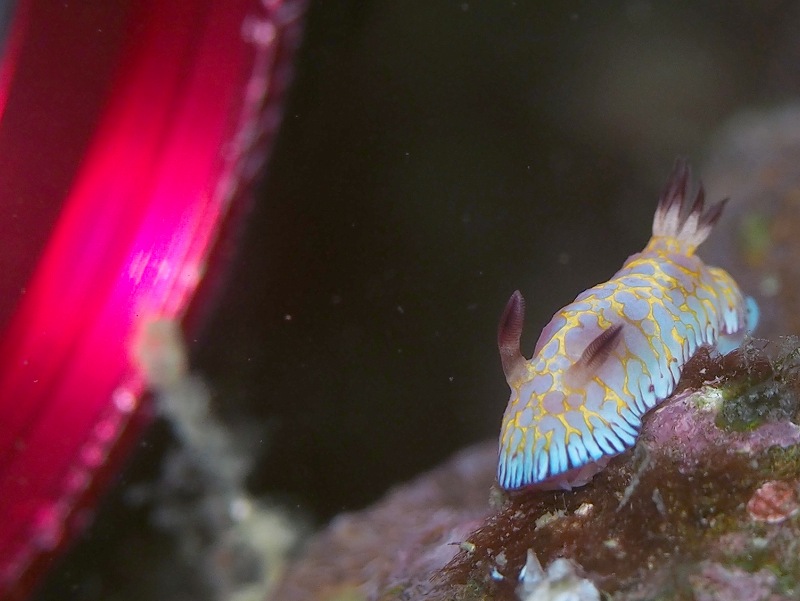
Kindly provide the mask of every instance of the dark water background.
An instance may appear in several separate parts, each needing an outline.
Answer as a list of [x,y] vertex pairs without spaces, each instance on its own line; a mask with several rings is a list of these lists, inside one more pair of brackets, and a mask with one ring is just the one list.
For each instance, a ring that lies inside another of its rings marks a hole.
[[[365,507],[393,485],[437,464],[460,447],[496,436],[508,393],[495,347],[496,322],[509,295],[518,287],[529,302],[524,348],[527,355],[550,315],[584,289],[608,277],[646,242],[658,193],[677,155],[687,156],[699,168],[714,131],[737,111],[776,105],[796,97],[800,83],[800,48],[794,38],[800,18],[797,2],[593,2],[321,1],[312,4],[284,125],[236,260],[214,315],[193,346],[194,365],[213,387],[218,414],[234,429],[244,424],[261,432],[261,453],[249,483],[251,493],[278,499],[321,524],[340,511]],[[157,423],[81,545],[53,578],[39,599],[94,599],[92,591],[114,591],[113,599],[133,599],[143,560],[157,552],[169,563],[170,540],[150,527],[147,508],[132,509],[123,502],[125,488],[157,477],[163,452],[173,443],[166,425]],[[708,190],[712,200],[736,192]]]

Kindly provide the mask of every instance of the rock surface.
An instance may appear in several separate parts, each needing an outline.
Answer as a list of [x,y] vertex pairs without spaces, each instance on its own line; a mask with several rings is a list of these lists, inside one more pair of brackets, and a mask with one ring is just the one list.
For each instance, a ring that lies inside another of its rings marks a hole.
[[[796,547],[800,526],[796,507],[800,472],[800,441],[796,340],[770,354],[755,344],[724,358],[700,353],[687,369],[678,393],[647,416],[638,445],[619,456],[587,486],[570,491],[506,494],[493,487],[496,447],[492,442],[463,451],[443,466],[394,491],[370,510],[341,516],[311,542],[304,556],[290,568],[273,599],[287,601],[307,599],[383,601],[401,600],[557,599],[551,588],[530,589],[520,598],[520,575],[533,549],[545,573],[563,557],[576,569],[567,581],[615,595],[613,599],[634,600],[655,598],[728,599],[746,589],[749,598],[776,601],[800,594],[800,563]],[[777,410],[753,414],[766,403]]]

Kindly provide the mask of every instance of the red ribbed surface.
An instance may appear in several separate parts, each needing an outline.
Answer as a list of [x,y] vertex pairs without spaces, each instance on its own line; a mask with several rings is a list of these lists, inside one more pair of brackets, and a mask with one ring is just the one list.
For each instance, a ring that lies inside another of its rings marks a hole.
[[[0,157],[22,154],[27,159],[13,170],[13,160],[0,159],[1,177],[29,218],[24,227],[36,230],[36,206],[57,217],[53,226],[44,218],[28,253],[41,253],[0,344],[0,599],[24,598],[48,559],[69,541],[146,422],[148,409],[141,401],[144,384],[131,363],[129,347],[134,330],[146,318],[182,318],[203,275],[221,227],[266,153],[278,122],[278,100],[286,86],[288,66],[298,34],[299,3],[246,0],[153,0],[135,3],[135,9],[116,2],[117,19],[108,23],[106,57],[99,57],[96,65],[73,65],[63,53],[85,41],[47,35],[55,20],[69,21],[71,15],[42,0],[21,4],[12,36],[20,45],[0,72],[9,74],[7,109],[0,124]],[[82,130],[53,133],[44,110],[42,127],[22,127],[30,107],[14,99],[16,94],[26,95],[25,82],[60,74],[30,71],[106,69],[110,75],[85,91],[91,116],[77,110],[74,118],[87,126]],[[74,142],[79,149],[74,173],[62,174],[63,185],[36,185],[35,178],[48,182],[49,155]],[[86,10],[110,12],[104,3],[85,4],[75,18],[87,25]],[[51,232],[41,252],[33,243],[42,230]],[[35,60],[44,51],[50,60]]]

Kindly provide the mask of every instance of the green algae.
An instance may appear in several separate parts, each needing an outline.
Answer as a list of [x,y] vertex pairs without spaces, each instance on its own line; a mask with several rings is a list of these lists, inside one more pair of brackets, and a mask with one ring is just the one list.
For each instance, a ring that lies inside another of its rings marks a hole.
[[751,344],[742,350],[738,357],[741,361],[741,367],[732,371],[729,378],[719,387],[723,397],[723,403],[715,422],[718,428],[726,431],[741,432],[749,432],[768,422],[796,419],[800,405],[800,395],[798,395],[798,369],[800,365],[800,350],[796,336],[784,339],[777,359],[769,360]]
[[770,220],[766,215],[759,213],[753,213],[745,216],[742,220],[739,232],[742,245],[742,252],[749,262],[754,265],[761,265],[773,245],[772,237],[770,232],[771,226]]
[[800,445],[791,445],[793,446],[783,447],[773,446],[766,450],[758,459],[758,470],[762,480],[772,479],[783,480],[791,479],[800,477]]
[[723,391],[725,399],[715,421],[717,427],[723,430],[737,432],[743,432],[752,431],[766,422],[787,419],[793,415],[795,410],[795,399],[787,398],[785,390],[773,379],[761,383],[745,385],[737,385],[733,391],[727,389]]

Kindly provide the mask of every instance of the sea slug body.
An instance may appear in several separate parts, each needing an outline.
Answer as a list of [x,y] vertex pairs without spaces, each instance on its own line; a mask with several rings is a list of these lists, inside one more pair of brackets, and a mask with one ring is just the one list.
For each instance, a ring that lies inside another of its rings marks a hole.
[[583,485],[615,456],[635,444],[643,415],[672,394],[686,362],[703,346],[714,346],[724,355],[740,345],[746,332],[754,330],[759,316],[754,299],[744,296],[733,279],[725,270],[704,264],[693,252],[705,240],[722,213],[726,200],[706,210],[702,185],[693,200],[686,194],[691,173],[686,161],[678,160],[658,204],[653,224],[653,235],[643,251],[630,256],[613,278],[580,294],[573,302],[557,312],[542,332],[530,361],[519,352],[525,304],[519,290],[510,297],[498,328],[498,343],[504,372],[512,392],[503,419],[499,443],[498,482],[507,491],[532,486],[544,489],[568,488]]

